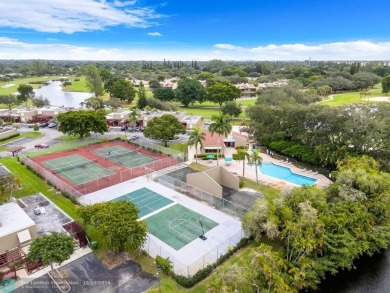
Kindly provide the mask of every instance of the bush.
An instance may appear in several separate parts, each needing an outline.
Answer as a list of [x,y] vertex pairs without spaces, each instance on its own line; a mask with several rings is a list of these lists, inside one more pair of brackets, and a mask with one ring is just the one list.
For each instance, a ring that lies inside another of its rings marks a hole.
[[38,131],[39,129],[39,128],[38,124],[34,124],[33,129],[34,131]]
[[[181,275],[177,275],[172,272],[168,275],[171,275],[174,280],[180,285],[186,288],[188,288],[192,287],[199,282],[203,280],[210,275],[210,274],[214,269],[225,261],[237,251],[242,248],[248,245],[248,244],[250,240],[249,238],[242,238],[237,244],[235,247],[228,249],[227,253],[223,255],[221,255],[217,262],[211,265],[209,265],[203,269],[199,270],[196,274],[191,277],[186,277]],[[157,263],[157,258],[160,256],[157,256],[156,261]]]
[[162,271],[168,275],[172,272],[172,264],[170,260],[169,261],[169,257],[166,259],[158,255],[157,255],[156,259],[156,263],[162,270]]
[[281,153],[281,154],[289,156],[297,159],[303,162],[313,165],[319,165],[320,161],[320,158],[318,157],[313,149],[307,146],[301,145],[300,143],[293,141],[274,141],[269,143],[269,147]]
[[0,139],[0,142],[3,141],[16,137],[20,135],[20,133],[16,133],[16,134],[3,138]]
[[242,188],[244,186],[244,182],[245,181],[241,180],[239,182],[239,188]]
[[[204,153],[202,154],[194,155],[194,158],[199,158],[203,160],[210,160],[206,157],[209,155],[214,155],[214,159],[212,160],[216,160],[217,158],[217,154],[215,153]],[[219,158],[225,158],[225,155],[223,154],[219,154]]]

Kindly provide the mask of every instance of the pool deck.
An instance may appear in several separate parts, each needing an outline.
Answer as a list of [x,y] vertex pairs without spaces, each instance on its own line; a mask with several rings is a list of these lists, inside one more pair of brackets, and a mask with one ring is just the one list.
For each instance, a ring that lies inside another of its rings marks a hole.
[[[263,158],[263,162],[271,162],[281,166],[290,168],[294,173],[312,178],[317,179],[316,186],[322,188],[329,186],[332,183],[330,179],[321,174],[319,174],[310,170],[301,169],[295,166],[291,163],[278,160],[273,158],[269,155],[261,153],[261,157]],[[258,182],[276,188],[280,189],[284,187],[291,187],[298,186],[291,183],[265,175],[258,171]],[[230,171],[237,174],[242,177],[243,169],[243,165],[242,161],[238,161],[232,160],[229,165],[223,159],[219,159],[219,164],[226,167]],[[256,170],[254,165],[245,165],[245,178],[256,181]],[[203,160],[198,159],[198,163],[202,164],[209,167],[217,166],[217,161]],[[225,157],[232,157],[232,154],[237,153],[236,149],[228,146],[225,150]],[[193,158],[196,150],[192,147],[193,148],[189,148],[189,158]],[[195,159],[191,159],[190,163],[191,162],[195,162]]]

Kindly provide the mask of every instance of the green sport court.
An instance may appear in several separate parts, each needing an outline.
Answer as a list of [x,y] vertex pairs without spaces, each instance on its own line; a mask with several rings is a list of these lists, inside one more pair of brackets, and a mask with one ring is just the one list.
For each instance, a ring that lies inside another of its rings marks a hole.
[[173,201],[147,188],[142,188],[122,196],[113,200],[113,201],[117,201],[124,200],[133,202],[137,206],[139,210],[139,218],[141,218],[172,203]]
[[114,174],[115,173],[96,164],[96,160],[89,160],[82,156],[76,154],[64,157],[46,161],[41,164],[52,170],[53,174],[57,174],[68,180],[74,184],[79,185],[91,181]]
[[204,232],[205,233],[217,226],[218,224],[210,219],[199,214],[179,204],[176,204],[160,212],[145,219],[148,227],[148,232],[167,244],[176,250],[180,249],[196,239],[203,233],[200,222],[202,223]]
[[126,166],[127,168],[131,168],[141,166],[147,164],[151,162],[156,161],[156,159],[133,150],[120,146],[110,146],[112,147],[103,148],[95,150],[94,153],[99,156],[119,164]]

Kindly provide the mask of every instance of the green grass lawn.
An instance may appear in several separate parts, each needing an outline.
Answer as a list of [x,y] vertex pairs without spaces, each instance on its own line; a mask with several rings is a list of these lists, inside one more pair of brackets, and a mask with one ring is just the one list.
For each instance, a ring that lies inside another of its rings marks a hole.
[[74,79],[80,79],[77,81],[72,81],[72,84],[66,87],[62,87],[63,91],[72,92],[89,92],[89,88],[87,87],[86,78],[83,76],[79,77],[75,77]]
[[369,98],[378,96],[383,96],[381,84],[378,84],[371,89],[369,89],[370,95],[368,98],[364,100],[364,101],[360,99],[360,91],[349,92],[340,94],[334,94],[332,100],[327,100],[319,103],[322,105],[326,105],[334,107],[346,105],[351,104],[358,103],[362,104],[375,103],[369,101]]

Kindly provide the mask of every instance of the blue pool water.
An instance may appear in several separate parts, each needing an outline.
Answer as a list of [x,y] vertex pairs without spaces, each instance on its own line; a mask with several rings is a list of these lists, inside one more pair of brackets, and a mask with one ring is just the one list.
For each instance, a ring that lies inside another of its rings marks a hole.
[[314,184],[317,180],[313,178],[297,174],[291,171],[291,169],[289,168],[274,164],[275,163],[263,163],[259,168],[262,174],[289,182],[293,184],[303,186],[301,185],[306,185],[310,186]]

